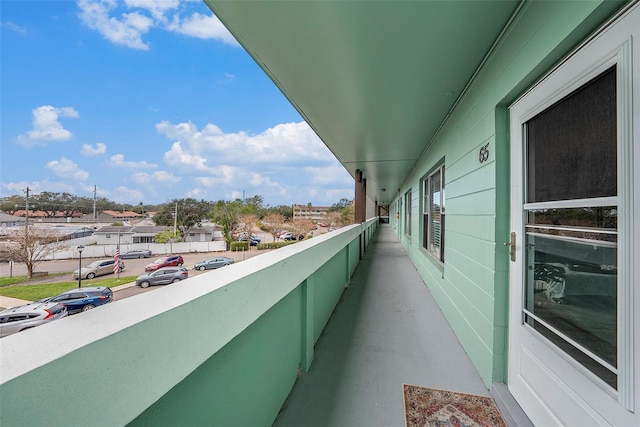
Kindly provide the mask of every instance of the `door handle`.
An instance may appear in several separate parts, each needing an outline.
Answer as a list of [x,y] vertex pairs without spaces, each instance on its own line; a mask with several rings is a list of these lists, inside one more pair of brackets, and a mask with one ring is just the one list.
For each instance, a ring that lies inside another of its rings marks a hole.
[[509,247],[509,251],[510,259],[514,263],[516,259],[515,255],[516,239],[516,233],[511,231],[510,236],[510,241],[508,242],[504,242],[503,245]]

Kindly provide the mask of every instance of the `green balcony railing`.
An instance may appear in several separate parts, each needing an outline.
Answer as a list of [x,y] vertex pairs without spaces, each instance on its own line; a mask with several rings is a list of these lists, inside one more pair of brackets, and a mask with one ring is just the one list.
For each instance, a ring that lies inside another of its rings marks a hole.
[[241,425],[252,426],[271,425],[296,381],[298,369],[308,369],[312,362],[314,346],[377,227],[377,219],[351,226],[168,286],[2,339],[0,346],[0,426],[40,425]]

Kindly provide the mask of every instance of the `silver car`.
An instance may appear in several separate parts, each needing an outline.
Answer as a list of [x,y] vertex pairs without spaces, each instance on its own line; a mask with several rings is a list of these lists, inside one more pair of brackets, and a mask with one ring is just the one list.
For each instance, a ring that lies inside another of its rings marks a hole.
[[120,256],[121,259],[135,259],[146,258],[151,257],[152,253],[152,251],[144,249],[137,249],[122,253]]
[[147,273],[140,276],[136,279],[136,285],[146,288],[152,285],[162,285],[179,282],[180,281],[188,278],[188,270],[183,267],[164,267],[152,272]]
[[[114,268],[114,259],[105,259],[101,260],[95,261],[86,266],[81,268],[81,274],[83,279],[91,279],[97,276],[113,273]],[[119,271],[124,270],[125,266],[123,261],[119,260]],[[78,270],[74,270],[73,275],[74,279],[78,279]]]
[[6,336],[56,320],[66,317],[68,313],[66,307],[62,304],[51,302],[44,303],[40,302],[36,302],[16,307],[10,308],[0,312],[0,337]]

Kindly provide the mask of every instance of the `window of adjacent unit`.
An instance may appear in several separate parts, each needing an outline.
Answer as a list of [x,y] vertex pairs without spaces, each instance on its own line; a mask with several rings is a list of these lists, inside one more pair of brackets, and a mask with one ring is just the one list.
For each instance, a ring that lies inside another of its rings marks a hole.
[[406,235],[411,236],[411,211],[412,201],[411,190],[409,190],[409,191],[405,193],[405,233]]
[[134,236],[133,239],[133,243],[154,243],[154,236]]
[[616,66],[614,65],[529,120],[524,125],[526,168],[525,212],[527,276],[525,283],[524,320],[532,327],[612,387],[617,389],[618,375],[618,267],[618,170]]
[[444,238],[445,204],[444,171],[444,165],[440,165],[422,181],[423,204],[423,247],[440,262],[444,264]]

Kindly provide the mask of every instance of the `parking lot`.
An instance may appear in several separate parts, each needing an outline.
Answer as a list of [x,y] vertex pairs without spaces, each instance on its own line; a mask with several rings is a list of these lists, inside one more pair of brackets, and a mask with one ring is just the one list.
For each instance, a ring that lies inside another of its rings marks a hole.
[[[67,260],[45,261],[36,266],[35,272],[45,272],[50,274],[59,273],[69,273],[58,276],[37,278],[22,285],[26,286],[33,284],[42,284],[58,282],[76,281],[72,275],[72,271],[78,269],[78,259]],[[192,269],[195,263],[212,257],[225,256],[233,258],[236,263],[266,252],[254,250],[244,252],[229,252],[191,253],[181,254],[185,262],[183,266],[189,270],[189,278],[207,272]],[[146,265],[165,255],[153,255],[149,258],[123,260],[126,268],[120,273],[122,277],[144,275],[144,269]],[[157,289],[162,286],[154,286],[144,289],[132,283],[128,283],[113,288],[115,300],[120,300],[135,295]],[[0,266],[0,277],[21,276],[26,275],[26,266],[22,263],[14,263],[12,266],[3,262]],[[92,280],[82,279],[82,286],[91,286],[91,283],[102,278],[109,278],[114,276],[110,275],[100,276]],[[88,259],[82,258],[82,266],[86,265],[98,259]]]

